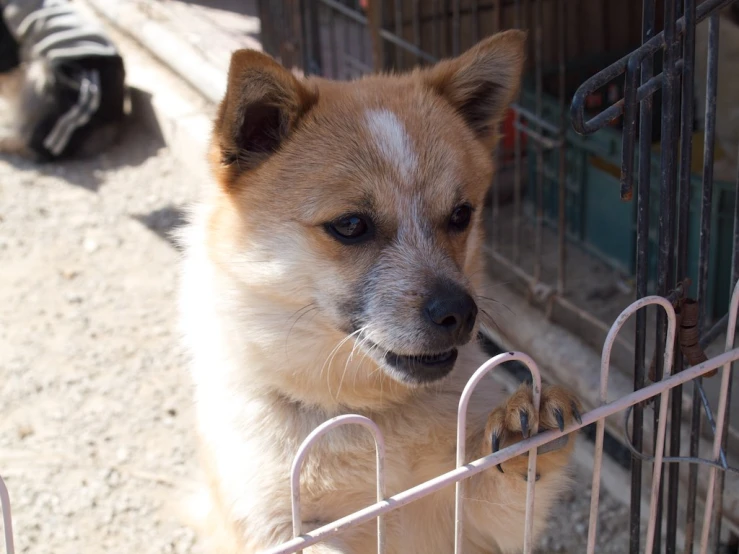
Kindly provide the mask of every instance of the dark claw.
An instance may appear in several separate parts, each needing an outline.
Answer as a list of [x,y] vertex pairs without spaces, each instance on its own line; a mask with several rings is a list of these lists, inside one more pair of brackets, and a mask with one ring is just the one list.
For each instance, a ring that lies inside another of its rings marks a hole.
[[554,412],[555,417],[557,421],[558,427],[560,431],[564,431],[565,426],[562,411],[559,409],[555,409]]
[[578,424],[582,424],[582,420],[581,415],[578,410],[575,404],[573,402],[572,405],[572,411],[574,419],[576,420]]
[[[535,477],[535,481],[537,482],[540,480],[541,476],[538,472]],[[526,482],[528,481],[528,477],[529,476],[525,475],[523,477]]]
[[[500,437],[494,433],[492,435],[492,453],[494,453],[499,450],[500,444]],[[499,464],[495,467],[502,473],[504,473],[500,464]]]
[[520,410],[520,417],[521,431],[524,438],[529,438],[530,434],[529,432],[529,428],[528,413],[524,410]]

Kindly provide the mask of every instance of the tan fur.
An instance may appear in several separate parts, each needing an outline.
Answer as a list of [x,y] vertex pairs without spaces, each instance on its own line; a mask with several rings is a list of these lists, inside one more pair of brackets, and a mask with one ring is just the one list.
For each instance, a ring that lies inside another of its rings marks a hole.
[[[382,362],[385,350],[415,356],[438,350],[419,322],[426,289],[439,277],[452,281],[477,298],[482,286],[481,211],[493,173],[491,146],[496,142],[496,125],[518,88],[523,63],[525,34],[513,30],[488,39],[459,58],[406,75],[372,76],[351,83],[296,78],[262,53],[237,52],[232,59],[229,88],[216,119],[210,156],[216,183],[194,213],[182,239],[185,251],[181,297],[184,338],[192,353],[198,422],[213,504],[208,527],[224,542],[212,552],[254,553],[292,538],[288,471],[299,444],[323,421],[345,412],[367,415],[381,427],[387,444],[387,493],[395,494],[454,468],[456,410],[464,384],[486,357],[475,341],[461,345],[454,370],[442,379],[422,386],[410,384]],[[313,447],[302,472],[303,530],[314,529],[374,502],[375,490],[374,444],[366,429],[339,428]],[[516,460],[506,465],[510,472],[487,471],[466,483],[466,553],[517,552],[522,546],[526,484]],[[453,486],[388,515],[388,553],[448,554],[453,541]],[[530,390],[521,390],[507,404],[502,389],[489,378],[478,387],[469,406],[467,449],[471,461],[491,452],[491,430],[505,432],[507,444],[522,437],[511,413],[531,406]],[[569,447],[541,456],[535,523],[537,532],[543,528],[549,510],[565,486]],[[323,225],[345,213],[370,212],[378,227],[374,239],[360,246],[345,246],[330,236]],[[375,526],[372,522],[305,551],[310,554],[375,552]],[[551,415],[558,408],[570,424],[576,403],[569,393],[554,387],[543,394],[541,428],[557,426]],[[475,207],[471,227],[459,233],[448,230],[449,214],[463,201]],[[361,332],[350,335],[354,315],[363,315]]]

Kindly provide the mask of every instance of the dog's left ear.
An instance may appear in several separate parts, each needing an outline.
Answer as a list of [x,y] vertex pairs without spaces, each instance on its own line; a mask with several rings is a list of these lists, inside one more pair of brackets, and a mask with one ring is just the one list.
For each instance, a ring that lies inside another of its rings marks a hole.
[[255,168],[278,150],[283,142],[294,129],[298,121],[316,102],[318,94],[309,89],[288,70],[265,54],[250,50],[238,50],[232,55],[228,76],[227,91],[219,107],[214,128],[213,145],[216,162],[228,173],[227,180],[234,179],[239,173]]
[[497,125],[503,117],[506,109],[516,96],[519,90],[525,59],[526,32],[517,30],[508,30],[494,35],[482,41],[459,57],[442,61],[430,68],[423,71],[421,75],[424,82],[449,102],[463,118],[479,139],[486,143],[490,143],[496,139]]

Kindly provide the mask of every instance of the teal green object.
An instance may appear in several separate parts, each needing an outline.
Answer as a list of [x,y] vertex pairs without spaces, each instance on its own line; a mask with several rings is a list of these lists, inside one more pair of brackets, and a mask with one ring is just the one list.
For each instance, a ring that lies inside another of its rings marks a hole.
[[[568,239],[623,274],[634,277],[636,268],[636,191],[631,202],[620,201],[621,131],[609,126],[589,136],[580,136],[568,125],[566,136],[566,229]],[[727,312],[730,299],[730,280],[735,192],[733,182],[714,181],[711,223],[711,239],[708,266],[707,314],[710,319],[717,319]],[[689,214],[688,275],[692,280],[691,297],[697,295],[702,177],[693,173],[691,180],[691,202]],[[649,258],[650,292],[655,289],[659,216],[660,152],[651,152]],[[542,185],[545,224],[556,227],[558,214],[558,176],[559,154],[557,149],[543,152]],[[528,174],[527,201],[529,214],[533,216],[537,187],[537,160],[535,143],[528,138],[526,147]],[[542,100],[542,116],[556,125],[560,120],[559,102],[545,93]],[[531,111],[535,111],[535,94],[528,85],[522,93],[521,104]],[[638,185],[638,162],[637,158],[634,191]]]

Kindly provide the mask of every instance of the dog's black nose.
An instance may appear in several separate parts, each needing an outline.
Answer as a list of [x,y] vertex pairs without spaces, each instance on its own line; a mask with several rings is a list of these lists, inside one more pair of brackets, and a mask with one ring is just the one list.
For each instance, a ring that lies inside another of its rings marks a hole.
[[454,341],[468,340],[470,334],[474,326],[478,310],[475,302],[471,296],[458,285],[451,283],[445,283],[437,286],[434,292],[426,303],[423,310],[424,314],[437,330],[449,334]]

